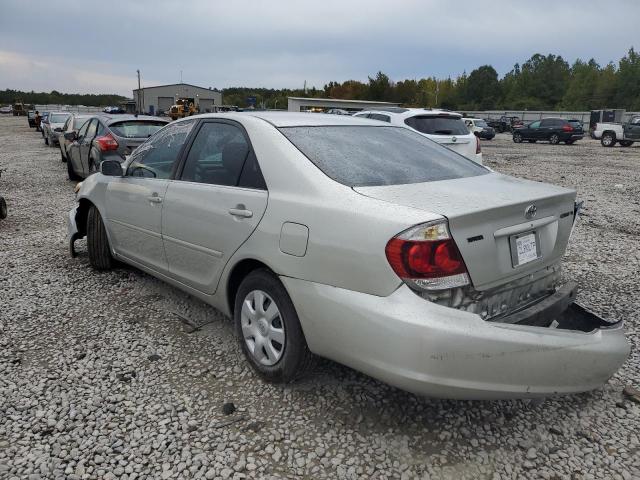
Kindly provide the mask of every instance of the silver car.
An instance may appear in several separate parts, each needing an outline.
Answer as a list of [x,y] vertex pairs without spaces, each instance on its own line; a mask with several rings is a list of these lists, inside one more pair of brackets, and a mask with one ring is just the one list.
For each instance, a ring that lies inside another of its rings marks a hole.
[[410,129],[347,116],[296,113],[254,112],[201,115],[173,122],[148,139],[124,164],[109,160],[79,186],[76,206],[69,214],[69,246],[75,255],[74,242],[86,235],[89,261],[97,269],[109,269],[116,259],[131,264],[211,304],[234,319],[240,344],[251,366],[268,381],[290,382],[302,375],[312,362],[313,354],[335,360],[395,386],[424,395],[468,399],[528,397],[584,391],[600,387],[623,363],[630,353],[621,322],[608,322],[576,303],[576,284],[561,282],[560,266],[576,216],[575,191],[498,174],[441,146]]
[[59,136],[62,135],[63,128],[67,120],[72,115],[68,112],[49,112],[48,121],[42,125],[42,132],[44,139],[46,145],[53,147],[59,143]]

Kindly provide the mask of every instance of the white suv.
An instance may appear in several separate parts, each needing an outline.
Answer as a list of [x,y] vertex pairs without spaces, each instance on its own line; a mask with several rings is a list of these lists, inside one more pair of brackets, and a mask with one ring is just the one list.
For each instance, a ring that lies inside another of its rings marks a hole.
[[353,117],[368,118],[385,122],[395,125],[407,127],[417,131],[432,140],[447,147],[456,152],[482,165],[482,156],[479,139],[471,133],[459,114],[445,110],[435,109],[411,108],[391,107],[386,109],[361,111]]

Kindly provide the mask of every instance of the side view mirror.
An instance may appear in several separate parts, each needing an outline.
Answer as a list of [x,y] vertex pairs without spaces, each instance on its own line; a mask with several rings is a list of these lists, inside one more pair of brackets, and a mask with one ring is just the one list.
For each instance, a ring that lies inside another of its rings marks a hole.
[[123,176],[123,171],[122,166],[120,162],[116,160],[104,160],[100,165],[100,173],[106,176],[110,176],[119,177]]
[[72,142],[76,140],[77,138],[77,133],[76,131],[72,131],[64,134],[64,138],[67,140]]

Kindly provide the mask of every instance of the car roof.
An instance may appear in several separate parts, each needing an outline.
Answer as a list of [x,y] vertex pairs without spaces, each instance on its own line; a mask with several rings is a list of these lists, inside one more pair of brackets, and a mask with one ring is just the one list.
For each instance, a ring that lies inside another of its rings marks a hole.
[[119,122],[128,121],[159,121],[164,123],[168,123],[171,121],[167,119],[155,116],[139,115],[138,116],[130,114],[112,114],[101,113],[93,115],[103,120],[107,125],[111,125]]
[[462,114],[444,109],[420,108],[393,108],[381,109],[377,108],[375,109],[368,109],[358,113],[375,113],[390,114],[405,118],[422,115],[443,115],[462,118]]
[[240,120],[249,116],[261,119],[277,127],[306,126],[326,126],[355,125],[378,126],[380,122],[373,120],[359,118],[346,115],[338,115],[319,113],[295,112],[269,111],[247,111],[243,112],[225,112],[210,114],[202,114],[195,117],[185,117],[183,120],[190,118],[226,118],[236,120]]

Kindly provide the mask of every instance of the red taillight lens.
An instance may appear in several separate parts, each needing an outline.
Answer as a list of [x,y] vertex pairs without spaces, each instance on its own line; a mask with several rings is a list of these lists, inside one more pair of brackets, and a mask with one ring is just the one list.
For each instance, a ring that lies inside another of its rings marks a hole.
[[479,137],[476,136],[476,154],[480,154],[481,153],[481,149]]
[[465,285],[469,283],[467,271],[464,261],[454,241],[451,237],[445,222],[438,222],[434,224],[427,224],[413,228],[391,239],[387,244],[385,251],[389,264],[397,275],[404,281],[410,285],[424,290],[438,290]]
[[573,127],[569,125],[564,125],[562,128],[563,131],[565,132],[569,132],[573,131]]
[[95,138],[94,141],[98,146],[101,151],[108,151],[117,150],[119,145],[115,139],[111,134],[108,134],[103,136]]

